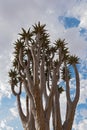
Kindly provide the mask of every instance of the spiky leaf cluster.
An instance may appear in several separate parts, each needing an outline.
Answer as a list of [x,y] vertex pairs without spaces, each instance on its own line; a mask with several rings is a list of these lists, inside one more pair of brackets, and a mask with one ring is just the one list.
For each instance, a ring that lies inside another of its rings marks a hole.
[[17,77],[17,72],[14,68],[14,70],[11,69],[9,73],[9,77],[11,78],[10,81],[11,85],[16,85],[17,86],[18,81],[16,77]]
[[79,58],[77,56],[73,55],[71,55],[68,60],[68,62],[70,65],[79,64]]
[[[37,40],[39,45],[40,44],[42,50],[44,47],[44,51],[46,47],[47,49],[50,41],[49,40],[49,34],[48,34],[46,29],[45,28],[46,25],[45,24],[41,25],[39,21],[38,24],[33,25],[33,35],[37,36],[36,37],[35,40],[36,38],[36,42]],[[39,41],[40,41],[40,42],[39,43]]]
[[24,41],[27,37],[27,40],[32,41],[32,38],[33,34],[30,30],[30,27],[27,32],[23,27],[22,29],[22,33],[20,33],[18,34],[22,37],[20,39]]
[[69,50],[67,46],[66,48],[67,42],[66,44],[65,39],[63,40],[59,39],[55,42],[55,46],[56,50],[60,53],[58,53],[60,57],[62,54],[62,61],[66,61],[65,60],[67,61],[69,57],[70,53],[69,55]]

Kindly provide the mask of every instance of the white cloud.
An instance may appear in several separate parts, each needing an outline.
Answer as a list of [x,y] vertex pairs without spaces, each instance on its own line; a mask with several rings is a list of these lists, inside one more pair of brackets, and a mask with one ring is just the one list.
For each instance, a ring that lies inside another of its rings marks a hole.
[[80,110],[80,115],[84,118],[82,119],[86,119],[87,117],[87,109],[84,108]]
[[4,82],[3,84],[0,80],[0,101],[3,97],[7,97],[10,98],[11,96],[11,91],[9,87],[7,87],[7,86]]
[[0,123],[0,127],[2,128],[6,127],[5,126],[6,121],[1,121]]
[[14,117],[18,117],[18,114],[17,107],[13,107],[9,109],[11,110],[10,111]]
[[86,130],[87,128],[87,119],[85,119],[80,122],[78,123],[80,124],[74,124],[73,128],[75,129],[73,130]]
[[8,126],[6,120],[2,120],[1,122],[0,120],[0,130],[13,130],[13,127]]
[[79,103],[86,103],[87,97],[87,92],[86,94],[87,90],[87,86],[86,88],[87,84],[87,79],[81,79],[80,84],[80,91],[81,95],[80,93],[80,99]]
[[[13,117],[17,118],[19,115],[18,113],[17,102],[15,102],[13,107],[12,107],[9,109]],[[20,98],[21,102],[21,106],[24,113],[25,115],[26,113],[26,103],[25,99],[26,101],[25,97],[22,97]]]
[[75,54],[81,58],[82,60],[86,55],[87,50],[87,46],[86,42],[83,37],[80,37],[79,29],[77,28],[72,28],[67,30],[66,29],[65,33],[61,34],[61,37],[66,39],[66,42],[68,42],[68,46],[71,54]]
[[78,18],[80,21],[79,27],[87,28],[87,0],[80,0],[82,1],[77,1],[71,9],[67,11],[67,15],[70,16],[72,16]]

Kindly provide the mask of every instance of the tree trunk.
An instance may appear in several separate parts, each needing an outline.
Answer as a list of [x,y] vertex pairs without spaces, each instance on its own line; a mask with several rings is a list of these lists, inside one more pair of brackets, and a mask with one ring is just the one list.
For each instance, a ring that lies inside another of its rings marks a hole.
[[24,130],[30,130],[30,128],[24,128]]
[[39,119],[37,119],[35,123],[36,129],[37,130],[49,130],[49,125],[42,119],[37,120]]

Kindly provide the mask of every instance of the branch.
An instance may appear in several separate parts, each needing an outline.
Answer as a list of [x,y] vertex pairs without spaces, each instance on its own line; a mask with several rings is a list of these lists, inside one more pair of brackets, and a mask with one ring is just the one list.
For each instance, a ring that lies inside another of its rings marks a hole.
[[17,105],[19,114],[22,121],[24,124],[26,121],[26,117],[23,112],[21,105],[20,99],[20,95],[17,95]]
[[44,56],[43,54],[41,63],[40,68],[40,85],[41,93],[43,93],[46,87],[46,77],[44,73]]
[[60,108],[59,96],[60,97],[57,87],[56,86],[55,97],[55,107],[54,105],[55,109],[56,116],[55,114],[56,118],[56,126],[60,129],[58,130],[62,130],[62,125],[61,116],[60,112],[61,114]]
[[48,103],[46,107],[46,114],[49,120],[51,112],[52,108],[52,100],[55,93],[55,86],[57,86],[57,77],[56,68],[54,66],[53,73],[52,82],[52,86],[50,94],[48,99]]
[[68,108],[67,111],[68,118],[66,119],[63,125],[63,129],[66,130],[71,130],[72,128],[73,123],[75,114],[75,107],[73,106],[73,102],[70,106],[71,107],[66,107]]
[[33,61],[33,73],[34,81],[34,85],[37,84],[38,84],[38,78],[39,80],[38,75],[38,69],[39,65],[38,62],[39,64],[38,60],[39,56],[38,58],[35,53],[34,46],[32,46],[30,50],[32,55]]
[[76,65],[73,65],[75,73],[76,79],[76,95],[72,103],[71,99],[68,100],[69,97],[70,99],[69,88],[69,82],[68,77],[66,81],[67,85],[67,89],[68,89],[66,93],[67,93],[67,98],[68,96],[67,101],[67,106],[66,115],[66,119],[63,125],[64,130],[67,129],[67,130],[71,130],[72,128],[72,126],[74,119],[75,114],[76,106],[78,102],[80,94],[80,89],[79,76],[78,71],[76,67]]
[[28,56],[27,65],[26,67],[29,68],[30,66],[30,55],[28,50],[27,58]]
[[22,67],[25,68],[25,64],[23,62],[23,50],[24,49],[20,48],[19,55],[19,61]]
[[52,107],[52,119],[53,125],[53,129],[56,130],[56,121],[55,117],[56,115],[55,110],[55,106],[53,105],[55,105],[54,101],[54,97],[53,96]]
[[20,86],[19,91],[20,92],[16,92],[15,89],[15,85],[11,85],[11,89],[13,94],[14,94],[14,96],[20,95],[21,93],[22,84],[21,82],[19,88]]
[[28,98],[29,98],[26,94],[26,119],[29,120],[29,101]]
[[71,103],[70,92],[69,80],[68,75],[66,63],[65,64],[65,74],[66,78],[65,76],[66,88],[66,93],[67,103],[71,104],[69,103]]
[[32,103],[32,109],[34,113],[35,111],[35,107],[34,103],[33,96],[29,89],[28,84],[26,79],[23,79],[24,83],[23,81],[24,85],[24,88],[26,92],[26,93],[28,96],[28,97]]
[[52,103],[53,101],[52,106],[52,110],[53,120],[53,124],[54,130],[58,130],[56,129],[62,130],[62,123],[61,119],[60,108],[59,97],[58,90],[54,93],[56,93],[54,96],[53,100]]
[[73,65],[74,71],[75,71],[76,83],[76,94],[74,99],[73,104],[74,105],[76,106],[78,102],[80,95],[80,82],[79,75],[76,65]]
[[52,108],[53,106],[53,111],[54,115],[53,118],[54,126],[55,130],[57,130],[57,128],[60,130],[62,130],[62,124],[61,119],[60,108],[60,104],[59,99],[60,95],[58,91],[57,84],[57,83],[59,79],[59,70],[61,63],[59,62],[56,66],[56,68],[54,72],[55,75],[53,80],[54,84],[53,82],[54,90],[54,94],[53,101],[52,100],[53,104]]
[[30,75],[30,74],[29,70],[26,66],[25,71],[28,83],[29,89],[32,94],[33,90],[34,85]]
[[24,89],[25,89],[27,95],[30,97],[31,94],[29,90],[28,84],[26,79],[24,77],[23,81],[24,85]]

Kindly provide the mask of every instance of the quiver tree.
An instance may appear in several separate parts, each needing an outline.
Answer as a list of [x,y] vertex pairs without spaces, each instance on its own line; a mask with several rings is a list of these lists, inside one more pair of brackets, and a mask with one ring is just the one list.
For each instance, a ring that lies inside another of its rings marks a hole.
[[[14,47],[14,58],[12,66],[13,66],[9,73],[10,81],[12,92],[16,97],[17,101],[17,105],[20,118],[21,119],[24,130],[51,130],[50,125],[50,118],[52,115],[52,122],[53,130],[71,130],[72,128],[73,123],[75,114],[76,107],[78,102],[80,93],[80,89],[79,76],[77,68],[78,61],[78,57],[74,56],[70,56],[69,50],[66,46],[65,40],[58,39],[55,43],[52,44],[49,39],[49,35],[45,29],[45,25],[41,25],[39,21],[38,24],[34,25],[32,30],[29,29],[28,31],[22,28],[22,33],[19,34],[20,38],[15,42]],[[66,101],[66,113],[65,120],[63,123],[61,117],[60,99],[60,95],[64,90],[66,94],[67,103]],[[70,66],[72,66],[71,70],[74,69],[76,83],[75,88],[76,89],[74,98],[72,101],[70,94],[70,80],[72,77],[72,73],[71,73],[69,68],[71,68]],[[24,113],[21,102],[20,98],[22,93],[25,93],[26,97],[25,101],[26,103],[26,113]],[[61,82],[59,81],[63,82],[64,86],[63,87]],[[17,86],[18,90],[15,89]]]

